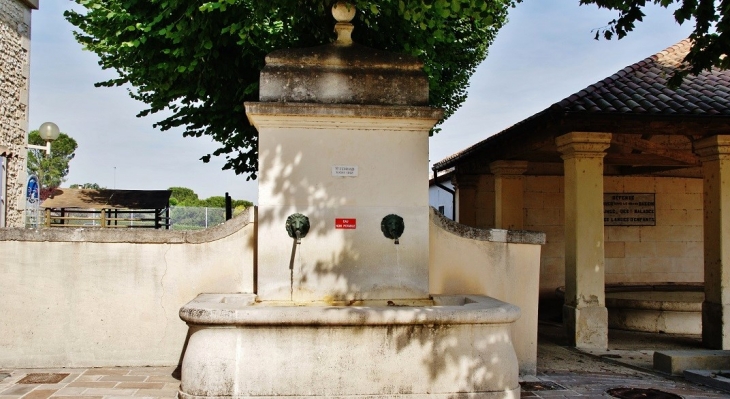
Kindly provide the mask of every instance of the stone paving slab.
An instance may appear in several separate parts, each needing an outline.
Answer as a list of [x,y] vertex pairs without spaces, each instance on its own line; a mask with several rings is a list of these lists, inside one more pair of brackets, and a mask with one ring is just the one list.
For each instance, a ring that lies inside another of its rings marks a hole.
[[[158,398],[174,399],[176,396],[180,381],[171,376],[176,367],[142,367],[128,368],[116,368],[62,369],[25,369],[9,370],[3,369],[0,374],[0,395],[0,399],[108,399],[123,398],[127,399]],[[21,380],[29,375],[42,373],[55,374],[69,374],[59,382],[54,384],[21,384]]]

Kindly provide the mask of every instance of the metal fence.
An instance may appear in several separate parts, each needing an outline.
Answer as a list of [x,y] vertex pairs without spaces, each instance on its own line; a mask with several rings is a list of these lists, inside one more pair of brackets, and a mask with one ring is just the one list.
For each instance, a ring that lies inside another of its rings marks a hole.
[[[223,223],[225,219],[225,208],[197,207],[170,207],[169,216],[170,230],[196,230],[203,229]],[[55,214],[51,215],[51,221],[55,227],[59,219],[66,223],[65,227],[100,227],[98,210],[89,210],[76,210],[73,218]],[[129,211],[117,211],[124,212],[124,220],[120,217],[115,227],[150,227],[154,227],[154,222],[145,219],[143,212]],[[46,226],[46,212],[36,207],[28,206],[26,210],[26,228],[37,228]]]
[[170,208],[171,230],[195,230],[208,228],[225,222],[225,208],[195,207],[176,206]]

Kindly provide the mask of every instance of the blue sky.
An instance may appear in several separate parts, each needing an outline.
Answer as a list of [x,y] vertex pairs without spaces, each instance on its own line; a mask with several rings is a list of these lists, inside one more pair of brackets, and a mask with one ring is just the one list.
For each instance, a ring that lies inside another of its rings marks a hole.
[[[198,159],[218,147],[207,138],[183,138],[181,130],[160,131],[151,127],[158,117],[135,118],[145,105],[129,98],[125,88],[95,88],[92,84],[114,76],[112,71],[102,71],[94,54],[83,51],[73,38],[71,25],[62,18],[63,10],[73,3],[65,0],[42,0],[40,9],[32,13],[31,69],[29,126],[34,130],[45,121],[53,121],[65,132],[77,140],[79,146],[65,185],[89,182],[120,189],[165,189],[172,186],[190,187],[203,198],[228,192],[235,198],[256,201],[257,191],[256,183],[230,171],[222,171],[223,159],[214,159],[206,165]],[[605,25],[616,15],[593,6],[578,6],[578,0],[526,0],[510,11],[509,22],[500,32],[487,57],[472,78],[467,101],[457,113],[442,126],[442,132],[430,139],[430,161],[436,162],[475,143],[628,66],[662,50],[687,37],[692,29],[691,24],[676,25],[670,11],[650,5],[645,19],[631,35],[619,41],[593,41],[593,30]]]

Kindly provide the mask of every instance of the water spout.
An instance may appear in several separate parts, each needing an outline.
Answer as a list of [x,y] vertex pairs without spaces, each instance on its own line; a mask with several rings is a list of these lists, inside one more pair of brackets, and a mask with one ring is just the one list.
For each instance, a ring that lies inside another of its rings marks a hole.
[[382,219],[381,224],[381,230],[385,237],[394,240],[394,244],[398,245],[400,236],[404,233],[404,223],[403,218],[397,215],[393,214],[389,214]]
[[300,213],[295,213],[288,216],[286,220],[286,228],[288,235],[292,238],[296,239],[296,244],[301,244],[301,238],[304,238],[307,234],[310,228],[310,223],[308,217]]

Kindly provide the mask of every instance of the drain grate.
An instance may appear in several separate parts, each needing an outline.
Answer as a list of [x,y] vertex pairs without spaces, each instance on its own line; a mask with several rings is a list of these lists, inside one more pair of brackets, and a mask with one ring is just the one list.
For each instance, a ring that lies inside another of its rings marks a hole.
[[606,393],[614,397],[624,399],[682,399],[681,396],[651,388],[615,388],[607,390]]
[[70,374],[40,373],[30,373],[17,382],[17,384],[55,384],[60,382]]
[[566,388],[556,383],[548,381],[539,381],[537,382],[520,382],[520,386],[522,391],[531,392],[537,391],[556,390],[566,390]]

